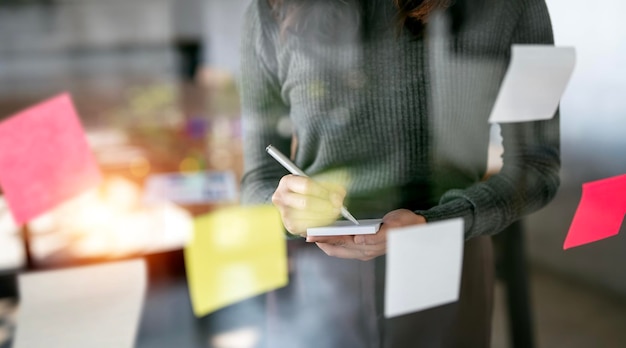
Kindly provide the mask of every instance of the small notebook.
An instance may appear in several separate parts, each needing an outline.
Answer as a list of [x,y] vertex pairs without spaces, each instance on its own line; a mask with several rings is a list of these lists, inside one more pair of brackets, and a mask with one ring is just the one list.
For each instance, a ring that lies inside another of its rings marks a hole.
[[382,223],[382,219],[367,219],[363,220],[359,220],[359,226],[349,221],[345,220],[336,221],[334,224],[328,226],[309,228],[307,230],[307,236],[328,236],[347,235],[370,234],[375,234],[379,229]]

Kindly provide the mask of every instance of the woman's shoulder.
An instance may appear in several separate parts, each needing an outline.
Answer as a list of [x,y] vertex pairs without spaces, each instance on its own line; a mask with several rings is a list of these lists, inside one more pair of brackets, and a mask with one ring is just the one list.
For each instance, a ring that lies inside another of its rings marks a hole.
[[497,18],[504,19],[508,21],[514,21],[519,18],[530,9],[545,8],[546,4],[545,0],[508,0],[504,1],[500,0],[458,0],[453,7],[457,7],[461,13],[471,18],[482,17],[483,20],[488,19],[484,16],[492,16],[492,18]]
[[272,10],[267,0],[251,0],[243,16],[244,24],[243,36],[247,36],[257,44],[261,43],[266,44],[273,41],[278,35],[278,25]]
[[244,20],[254,22],[263,27],[272,26],[276,26],[277,23],[275,17],[274,12],[268,0],[251,0],[244,15]]
[[463,19],[459,22],[462,23],[456,34],[458,50],[468,53],[479,53],[497,56],[508,56],[510,49],[510,45],[518,41],[519,31],[527,30],[550,33],[550,25],[545,0],[473,0],[464,0],[456,3],[463,4],[453,15]]
[[253,54],[266,65],[272,68],[276,67],[276,49],[278,45],[279,37],[279,32],[278,25],[271,8],[267,0],[251,0],[243,16],[244,24],[241,41],[241,51],[243,55]]

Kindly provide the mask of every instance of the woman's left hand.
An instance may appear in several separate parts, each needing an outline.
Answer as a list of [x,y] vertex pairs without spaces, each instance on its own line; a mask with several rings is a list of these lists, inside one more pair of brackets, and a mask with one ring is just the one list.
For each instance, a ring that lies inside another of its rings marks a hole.
[[319,248],[323,250],[327,255],[340,258],[353,259],[357,259],[363,261],[368,261],[386,253],[387,239],[387,233],[389,229],[413,225],[417,225],[427,223],[424,217],[406,209],[398,209],[390,212],[383,217],[381,227],[376,234],[368,235],[333,236],[325,237],[321,236],[317,237],[311,236],[307,237],[307,242],[315,242]]

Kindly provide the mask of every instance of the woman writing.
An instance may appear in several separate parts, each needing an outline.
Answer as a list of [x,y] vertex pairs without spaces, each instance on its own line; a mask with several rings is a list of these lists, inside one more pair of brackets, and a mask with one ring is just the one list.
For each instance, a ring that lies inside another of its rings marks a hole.
[[[490,238],[519,218],[546,205],[558,189],[559,152],[558,117],[548,121],[501,125],[504,148],[502,171],[485,179],[489,138],[489,114],[508,63],[511,44],[552,44],[550,19],[543,0],[478,1],[420,0],[254,0],[247,11],[243,40],[241,87],[245,173],[242,183],[242,199],[245,204],[272,203],[278,207],[290,239],[294,274],[286,295],[273,298],[270,347],[489,347],[493,278],[493,263]],[[387,320],[382,316],[386,239],[388,229],[459,217],[464,219],[466,240],[460,302]],[[380,231],[372,236],[306,237],[306,228],[327,224],[338,218],[342,203],[358,218],[384,218]],[[314,179],[292,176],[264,152],[269,143],[292,156],[295,163]]]

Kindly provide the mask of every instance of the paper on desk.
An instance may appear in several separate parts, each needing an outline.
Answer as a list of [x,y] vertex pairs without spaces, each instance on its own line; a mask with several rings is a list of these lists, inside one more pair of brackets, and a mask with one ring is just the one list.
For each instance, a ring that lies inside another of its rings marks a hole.
[[94,157],[90,150],[83,130],[69,95],[62,94],[23,111],[0,123],[0,184],[8,202],[11,211],[17,223],[22,224],[89,188],[97,186],[102,178]]
[[583,184],[582,196],[574,217],[568,232],[563,248],[566,249],[590,243],[613,236],[618,234],[626,213],[626,174],[622,175],[595,181]]
[[489,120],[490,123],[501,123],[535,121],[551,119],[555,114],[560,100],[569,81],[575,65],[576,54],[574,47],[556,47],[548,45],[513,45],[511,62],[501,87]]
[[199,317],[234,303],[286,285],[288,281],[286,245],[283,226],[278,212],[274,206],[261,206],[231,207],[218,210],[195,220],[194,235],[191,241],[185,249],[185,260],[189,289],[194,313]]
[[380,219],[366,219],[364,220],[359,220],[359,225],[356,225],[350,221],[342,220],[338,221],[333,224],[328,226],[308,228],[307,233],[308,236],[334,236],[347,235],[370,234],[374,234],[379,230],[382,220]]
[[423,310],[456,301],[459,295],[464,242],[463,233],[463,219],[458,219],[449,220],[388,230],[385,295],[385,316],[389,318]]
[[143,260],[133,260],[92,266],[52,271],[45,271],[22,275],[18,277],[20,299],[14,348],[89,348],[133,347],[139,322],[146,286],[146,268]]

